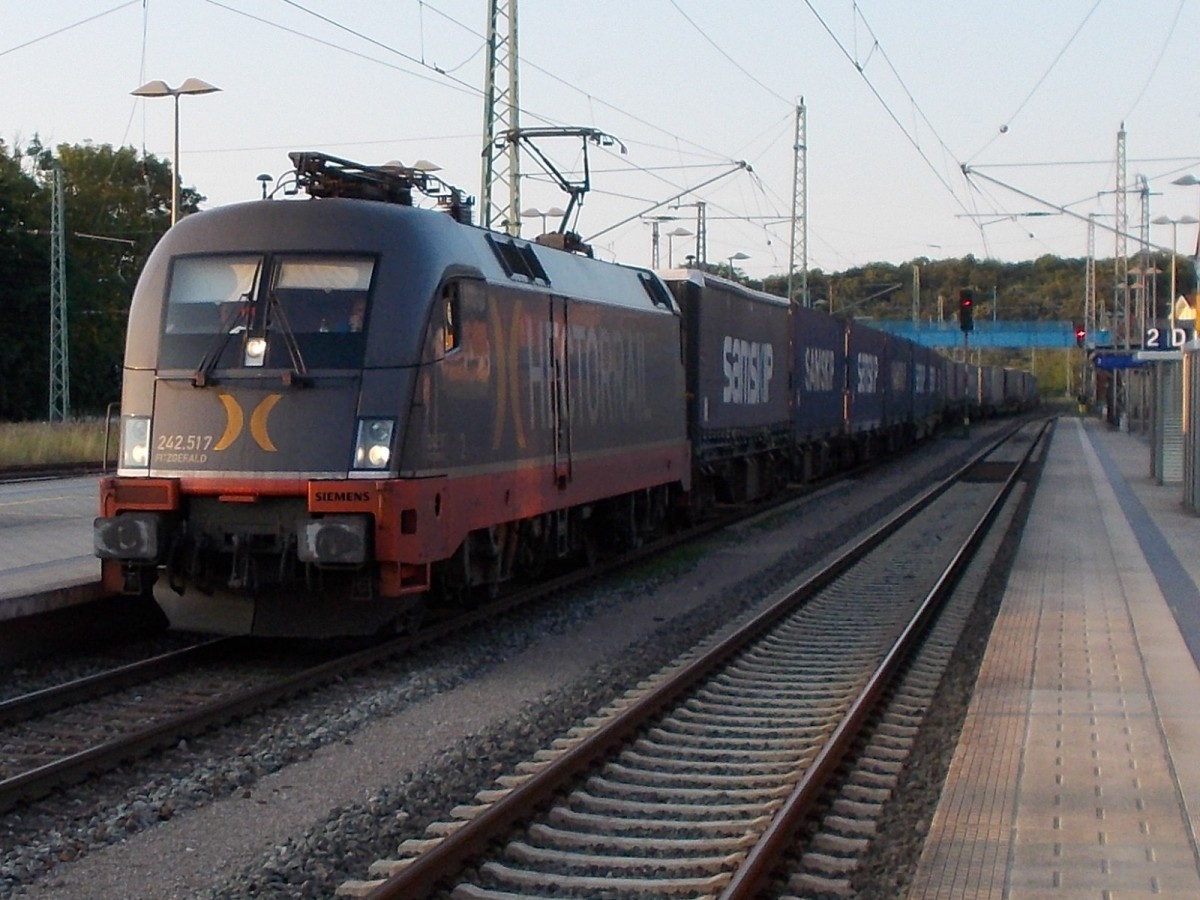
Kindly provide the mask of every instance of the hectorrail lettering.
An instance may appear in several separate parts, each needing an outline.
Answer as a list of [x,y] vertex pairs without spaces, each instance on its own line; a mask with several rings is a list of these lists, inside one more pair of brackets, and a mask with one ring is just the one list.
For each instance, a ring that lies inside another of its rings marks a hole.
[[651,414],[647,402],[645,335],[606,327],[572,324],[565,328],[560,322],[538,322],[529,316],[525,320],[525,346],[528,354],[527,383],[528,422],[532,428],[553,428],[555,407],[565,404],[568,385],[571,394],[570,413],[572,421],[595,425],[617,425],[643,421]]

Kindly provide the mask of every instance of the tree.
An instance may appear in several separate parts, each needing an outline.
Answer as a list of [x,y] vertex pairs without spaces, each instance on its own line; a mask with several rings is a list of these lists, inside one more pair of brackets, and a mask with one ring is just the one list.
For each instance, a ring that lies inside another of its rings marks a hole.
[[[63,172],[66,279],[72,410],[82,413],[100,413],[119,396],[127,314],[136,279],[151,249],[170,225],[171,165],[151,155],[140,157],[133,148],[90,144],[60,145],[52,152],[35,137],[23,151],[0,153],[0,300],[14,327],[6,328],[6,339],[0,346],[0,418],[23,419],[42,417],[47,407],[49,303],[49,215],[53,166]],[[181,191],[181,213],[195,212],[203,197],[193,189]],[[31,163],[32,175],[25,174],[21,161]]]
[[[3,324],[0,343],[0,420],[22,420],[46,415],[48,388],[48,347],[49,243],[37,231],[48,223],[49,210],[39,183],[23,171],[19,154],[10,154],[4,143],[0,141],[0,320]],[[35,371],[42,374],[36,382],[29,376]]]

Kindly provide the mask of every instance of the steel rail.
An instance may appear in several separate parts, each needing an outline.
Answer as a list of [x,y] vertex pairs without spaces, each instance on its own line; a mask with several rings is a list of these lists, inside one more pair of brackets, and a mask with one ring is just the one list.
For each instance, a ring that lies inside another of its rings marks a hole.
[[[320,664],[273,683],[246,690],[196,710],[163,719],[147,729],[135,731],[0,781],[0,813],[44,795],[61,786],[76,783],[95,773],[113,769],[130,760],[170,746],[239,717],[252,714],[346,674],[371,667],[494,618],[507,611],[603,575],[665,549],[663,544],[656,544],[544,582],[530,588],[426,625],[418,633],[399,636]],[[105,683],[110,673],[102,674],[0,703],[0,724],[12,724],[68,705],[111,692],[114,686]],[[244,638],[224,638],[196,649],[193,663],[221,649],[228,653],[234,642]],[[158,676],[152,671],[144,675],[137,670],[141,664],[132,664],[123,674],[128,686]],[[160,675],[185,664],[185,659],[167,654],[158,663]],[[723,518],[718,524],[707,523],[685,533],[691,540],[729,522]]]
[[62,708],[160,677],[187,665],[192,665],[225,653],[232,652],[239,638],[222,637],[129,663],[87,676],[0,701],[0,727],[35,718]]
[[368,896],[369,900],[412,900],[429,895],[443,882],[484,852],[497,836],[518,823],[582,772],[607,757],[612,749],[626,742],[640,730],[646,721],[664,710],[740,650],[830,584],[967,475],[979,463],[1023,427],[1020,422],[1003,433],[944,480],[927,489],[871,531],[838,553],[824,568],[695,659],[681,667],[675,674],[599,726],[587,739],[561,754],[534,774],[378,885]]
[[[373,666],[476,624],[482,623],[512,608],[605,573],[662,550],[665,544],[659,542],[580,572],[569,573],[512,595],[429,625],[414,634],[404,635],[323,663],[273,683],[253,688],[188,713],[169,717],[144,730],[134,732],[0,781],[0,812],[44,795],[61,786],[78,782],[95,773],[115,769],[132,758],[140,757],[240,717],[246,716],[317,687],[341,675]],[[1013,426],[988,445],[947,480],[946,487],[1003,442],[1020,426]],[[936,488],[917,498],[888,521],[897,527],[918,511],[917,504],[930,502],[941,492]],[[28,704],[38,701],[15,698],[7,714],[9,723],[30,717]],[[728,524],[726,516],[715,523],[708,522],[685,533],[691,540]],[[864,554],[887,535],[881,533],[873,543],[868,536],[848,552]],[[807,587],[804,599],[841,573],[839,569],[824,580],[813,579]],[[98,685],[86,685],[86,678],[79,688],[81,693],[95,688],[94,696],[104,692]],[[775,507],[778,503],[755,506],[755,515]],[[757,627],[763,631],[771,625],[766,620]]]
[[[243,691],[204,707],[164,719],[143,730],[137,730],[0,781],[0,813],[47,794],[58,787],[81,781],[92,774],[113,769],[133,758],[144,756],[237,718],[247,716],[351,672],[368,668],[493,619],[505,612],[601,576],[668,548],[677,540],[695,539],[729,523],[730,519],[722,516],[716,523],[707,522],[676,537],[601,562],[589,568],[568,573],[424,626],[419,632],[398,636],[322,663],[275,682]],[[0,703],[0,724],[11,724],[50,711],[49,703],[61,707],[112,691],[103,684],[109,673],[102,673],[75,683],[47,689],[40,698],[38,692]],[[218,639],[197,649],[195,661],[204,659],[204,653],[229,652],[242,637]],[[167,653],[159,665],[163,673],[184,664],[184,660]],[[129,686],[157,675],[140,676],[136,663],[125,673]],[[52,696],[61,691],[57,701]]]
[[920,604],[918,609],[813,761],[720,895],[719,900],[753,900],[765,886],[779,862],[793,847],[795,837],[807,816],[850,749],[887,688],[965,572],[1043,438],[1051,423],[1047,419],[1019,463],[1015,465],[998,493]]

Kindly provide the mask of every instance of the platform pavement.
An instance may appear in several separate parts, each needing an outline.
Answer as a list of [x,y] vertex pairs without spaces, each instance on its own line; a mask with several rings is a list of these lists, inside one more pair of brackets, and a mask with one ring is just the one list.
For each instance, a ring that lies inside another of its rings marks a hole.
[[1157,486],[1150,477],[1147,442],[1092,420],[1062,419],[1058,424],[964,726],[909,898],[1042,898],[1200,897],[1200,637],[1200,520],[1183,509],[1180,485]]
[[98,479],[94,477],[11,483],[0,486],[0,620],[6,620],[92,600],[99,596],[99,564],[92,551],[92,521],[98,505]]

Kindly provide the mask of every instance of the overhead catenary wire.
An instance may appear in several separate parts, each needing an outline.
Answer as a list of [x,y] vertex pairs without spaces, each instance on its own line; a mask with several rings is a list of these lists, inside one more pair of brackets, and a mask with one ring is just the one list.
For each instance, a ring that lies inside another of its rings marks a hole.
[[791,107],[792,102],[764,83],[750,72],[728,53],[695,22],[680,6],[676,0],[669,0],[670,4],[682,18],[724,58],[740,72],[761,88],[772,96]]
[[1131,118],[1134,111],[1140,103],[1156,74],[1170,43],[1176,32],[1176,26],[1182,13],[1186,0],[1180,0],[1178,7],[1170,25],[1166,30],[1165,34],[1154,63],[1143,85],[1122,120],[1125,121]]
[[[951,184],[933,163],[919,142],[908,130],[868,76],[865,69],[851,53],[814,6],[811,0],[805,0],[805,4],[844,56],[859,73],[868,88],[879,102],[889,117],[913,147],[942,186],[964,210],[969,211]],[[938,143],[945,147],[944,143],[938,137]]]
[[[691,163],[699,166],[714,153],[709,148],[715,145],[738,148],[728,156],[721,154],[717,155],[724,164],[729,158],[746,159],[753,163],[767,181],[759,180],[756,184],[753,193],[742,186],[741,179],[734,179],[728,184],[714,189],[702,189],[693,199],[706,199],[706,194],[723,193],[725,202],[734,209],[746,213],[748,218],[754,213],[772,209],[783,210],[790,199],[779,196],[786,191],[783,179],[778,177],[778,163],[783,153],[783,143],[791,143],[787,139],[788,124],[781,115],[776,128],[770,127],[769,120],[776,118],[769,113],[778,106],[779,97],[771,97],[771,89],[776,87],[775,82],[790,80],[790,76],[784,76],[779,73],[808,70],[781,65],[761,73],[755,71],[766,57],[748,44],[734,43],[742,37],[724,27],[712,27],[706,19],[706,10],[688,3],[677,2],[693,22],[684,23],[674,5],[664,4],[659,13],[673,36],[672,43],[676,49],[685,48],[689,59],[696,63],[696,86],[705,86],[711,77],[713,85],[733,86],[739,93],[738,102],[713,102],[710,113],[702,117],[676,115],[690,112],[686,107],[681,107],[665,94],[661,95],[665,102],[661,117],[642,108],[644,104],[631,94],[625,105],[644,113],[646,118],[652,120],[651,125],[660,127],[658,131],[652,131],[650,127],[636,127],[626,124],[626,128],[635,133],[633,137],[618,130],[613,131],[629,142],[633,156],[627,160],[614,160],[599,171],[618,172],[623,169],[629,173],[625,176],[605,175],[597,182],[606,187],[615,187],[629,195],[640,195],[653,198],[656,194],[666,195],[674,193],[681,186],[686,187],[703,179],[707,173],[701,168],[689,171],[684,167]],[[348,52],[361,52],[362,58],[375,62],[391,63],[398,72],[410,68],[430,76],[432,80],[448,85],[452,83],[432,68],[405,61],[389,51],[379,50],[360,42],[359,38],[349,36],[356,29],[367,36],[379,39],[385,44],[390,43],[402,51],[406,51],[419,61],[442,65],[455,64],[478,46],[476,41],[449,24],[443,24],[443,19],[450,20],[435,6],[443,6],[438,0],[419,0],[421,8],[421,36],[418,44],[416,9],[407,9],[402,19],[391,14],[366,18],[358,15],[358,8],[348,7],[344,11],[339,7],[331,7],[314,0],[301,0],[283,5],[258,5],[247,0],[220,0],[224,5],[259,14],[278,23],[292,27],[294,34],[304,33],[304,44],[282,32],[263,33],[263,27],[246,21],[241,25],[227,21],[222,26],[220,20],[227,15],[215,7],[205,7],[211,10],[205,16],[205,20],[214,19],[213,25],[219,29],[228,30],[231,26],[241,32],[246,32],[245,37],[248,43],[256,36],[260,44],[268,43],[286,49],[290,45],[295,56],[297,50],[305,57],[330,60],[338,58],[335,54],[340,54],[351,65],[355,64],[343,55]],[[825,58],[824,72],[832,69],[831,77],[842,85],[848,84],[858,96],[860,112],[852,113],[855,107],[847,105],[842,115],[835,117],[834,128],[819,130],[814,144],[817,154],[813,159],[817,163],[818,181],[824,192],[834,188],[845,196],[832,201],[819,192],[817,196],[822,210],[832,209],[829,215],[819,214],[821,219],[831,222],[840,214],[838,206],[850,206],[876,195],[880,202],[872,206],[869,211],[864,210],[862,226],[847,226],[844,222],[840,227],[840,236],[835,240],[849,248],[861,242],[851,236],[855,231],[884,237],[886,223],[894,223],[897,217],[907,218],[911,212],[914,218],[926,208],[947,207],[951,205],[937,199],[940,192],[928,183],[928,177],[921,174],[924,165],[914,162],[910,155],[904,166],[909,172],[903,179],[913,182],[911,193],[914,199],[894,202],[887,186],[875,184],[876,170],[869,165],[855,169],[848,179],[842,175],[837,176],[836,183],[830,172],[825,170],[824,155],[828,151],[831,157],[846,157],[833,160],[838,163],[848,162],[851,150],[862,155],[864,159],[870,159],[867,153],[876,153],[881,146],[886,152],[891,147],[891,153],[903,162],[908,153],[902,150],[897,154],[897,137],[903,145],[905,137],[898,135],[880,114],[884,111],[876,105],[876,100],[865,90],[854,90],[853,85],[859,83],[844,65],[828,62],[830,52],[837,53],[829,43],[829,51],[820,45],[827,43],[819,38],[820,29],[811,27],[817,23],[809,21],[810,11],[804,7],[796,7],[790,17],[789,30],[794,31],[797,27],[808,33],[809,44],[814,44],[813,53]],[[986,194],[994,192],[990,189],[982,193],[978,189],[983,181],[976,181],[973,186],[965,185],[956,179],[961,176],[959,170],[951,171],[949,165],[950,157],[949,148],[941,148],[946,157],[939,156],[939,148],[934,144],[930,135],[930,127],[934,126],[951,142],[962,143],[970,131],[949,128],[947,115],[938,108],[922,88],[922,83],[915,77],[924,73],[924,66],[915,67],[907,65],[909,58],[902,52],[897,52],[900,48],[893,31],[901,25],[907,28],[908,22],[897,24],[885,19],[871,24],[885,26],[877,34],[870,32],[860,15],[854,19],[859,43],[857,58],[859,67],[865,69],[865,76],[878,88],[879,92],[896,113],[896,117],[927,155],[933,167],[944,176],[954,194],[967,209],[987,208]],[[459,157],[470,148],[472,136],[477,139],[477,135],[465,134],[470,128],[462,128],[461,124],[471,125],[469,119],[462,111],[471,101],[445,94],[439,102],[436,98],[440,91],[433,92],[432,106],[428,103],[418,105],[418,98],[430,96],[429,88],[422,89],[419,84],[410,83],[404,87],[409,80],[402,73],[398,79],[382,70],[373,75],[370,70],[376,67],[363,63],[367,68],[359,74],[363,80],[386,86],[385,90],[396,109],[402,111],[395,121],[403,120],[404,126],[387,129],[386,120],[376,120],[372,126],[363,122],[349,122],[347,126],[340,126],[322,138],[320,126],[309,136],[317,138],[309,143],[320,144],[332,138],[334,142],[346,146],[343,154],[353,158],[352,146],[368,146],[373,143],[383,144],[411,140],[409,128],[414,127],[419,131],[421,120],[428,124],[436,120],[425,116],[426,111],[432,115],[442,112],[454,112],[456,121],[460,122],[459,133],[452,135],[435,135],[434,140],[453,141],[453,146],[443,146],[427,149],[426,153],[434,153],[433,158],[442,160],[444,164],[459,168]],[[594,66],[581,64],[577,67],[573,65],[573,60],[566,58],[563,63],[556,64],[553,57],[547,56],[541,60],[542,64],[572,79],[581,89],[577,92],[588,99],[587,106],[573,94],[568,94],[535,74],[532,82],[547,92],[541,95],[534,93],[528,95],[534,107],[558,112],[560,116],[575,121],[570,110],[574,110],[578,118],[586,119],[588,106],[594,106],[602,125],[608,126],[605,107],[601,107],[599,98],[585,92],[590,88],[601,88],[601,93],[611,93],[618,102],[616,109],[624,115],[625,111],[618,108],[624,96],[607,87],[612,82],[600,82]],[[125,60],[123,69],[132,70],[136,67],[137,51],[133,29],[134,25],[132,10],[127,8],[124,12],[110,17],[107,25],[102,21],[86,29],[90,32],[108,32],[119,29],[124,35],[128,45],[119,57]],[[587,220],[579,230],[583,232],[599,228],[633,210],[632,202],[624,208],[616,202],[606,199],[596,203],[588,210]],[[1038,97],[1047,94],[1056,80],[1060,81],[1068,63],[1074,68],[1076,60],[1072,55],[1066,55],[1040,89],[1041,94],[1035,95],[1021,114],[1024,121],[1036,113],[1038,104],[1034,102]],[[205,140],[215,144],[222,142],[213,128],[195,131],[199,141],[188,148],[188,152],[195,154],[236,152],[226,146],[212,151],[202,145]],[[146,2],[142,9],[149,8],[155,13],[150,35],[151,39],[150,50],[154,51],[164,35],[159,33],[164,25],[164,6]],[[351,28],[349,32],[340,31],[335,33],[327,23],[308,18],[306,13],[299,11],[303,7],[310,7],[334,19],[340,19]],[[1105,13],[1105,9],[1099,9],[1072,47],[1076,56],[1082,55],[1080,48],[1091,38],[1090,33]],[[1177,12],[1179,0],[1169,0],[1161,7],[1161,15],[1157,16],[1153,30],[1166,25],[1171,19],[1171,14]],[[560,33],[569,20],[563,15],[561,23],[557,18],[540,24],[544,26],[553,26],[553,30],[547,33],[546,46],[565,50],[552,42],[554,34]],[[371,137],[370,131],[386,134],[388,130],[402,132],[406,137],[397,137],[392,141],[356,141],[351,139],[357,136]],[[1014,89],[1011,101],[1023,99],[1038,71],[1026,69],[1025,84]],[[1091,0],[1074,13],[1070,13],[1068,17],[1076,18],[1076,22],[1065,21],[1060,41],[1097,0]],[[1142,57],[1143,63],[1138,67],[1143,69],[1151,63],[1158,48],[1155,36],[1151,35]],[[910,90],[908,100],[901,93],[894,73],[897,68],[902,70],[909,87],[917,88],[915,101]],[[1086,192],[1092,176],[1099,176],[1101,172],[1082,173],[1084,183],[1069,190],[1060,192],[1074,197]],[[719,238],[732,240],[745,239],[746,235],[738,233],[737,228],[723,224],[717,229]],[[607,13],[599,12],[593,23],[597,26],[596,38],[607,34],[610,24]],[[302,127],[305,118],[290,116],[281,132],[313,131]],[[985,234],[993,240],[1003,240],[1010,230],[1006,225],[994,225]],[[849,38],[848,26],[831,17],[829,23],[844,42]],[[857,142],[854,136],[835,135],[837,129],[852,123],[862,142]],[[746,72],[739,72],[731,60],[742,63],[749,74],[761,75],[762,86],[751,83]],[[328,45],[341,45],[335,50],[326,51],[310,42],[312,34],[325,40]],[[225,166],[222,162],[209,159],[206,164],[202,159],[195,162],[196,172],[208,171],[204,166]],[[977,243],[978,239],[969,234],[960,225],[955,228],[967,241],[967,247]],[[1164,60],[1174,66],[1179,48],[1172,44]],[[415,144],[401,144],[398,151],[391,152],[388,156],[408,159],[408,152],[404,148]],[[940,241],[950,247],[951,243],[946,240],[947,235],[938,238],[937,233],[939,227],[935,221],[932,228],[932,235],[929,240]],[[819,0],[812,0],[812,4],[824,15],[830,15],[827,5]],[[1140,86],[1140,78],[1131,78],[1125,88],[1131,93]],[[863,3],[868,15],[872,20],[879,19],[880,14],[869,4]],[[1013,208],[1016,200],[999,192],[1002,204]],[[876,243],[897,243],[895,237],[902,237],[902,229],[895,229],[889,226],[887,230],[897,231],[896,236]],[[535,48],[542,46],[542,40],[533,40],[529,46],[532,56],[538,52]],[[1043,66],[1058,47],[1050,46],[1041,61]],[[467,69],[462,69],[456,74],[468,81],[474,81]],[[244,186],[236,185],[225,193],[235,195],[235,199],[242,197],[242,192],[235,189]],[[227,202],[228,198],[218,189],[213,202]],[[668,139],[657,139],[663,125],[670,130]],[[1150,97],[1160,92],[1162,86],[1156,82],[1146,97]],[[116,6],[121,0],[108,0],[97,7]],[[1051,196],[1057,192],[1057,188],[1044,188],[1041,193]],[[205,115],[215,115],[221,111],[217,106],[210,110],[206,107]],[[86,40],[81,29],[70,40]],[[945,219],[958,210],[952,207],[942,214]],[[763,131],[747,145],[748,134]],[[1087,152],[1073,154],[1069,152],[1063,156],[1087,157]],[[655,39],[655,35],[645,34],[648,47]],[[673,68],[664,71],[668,80],[677,70]],[[51,26],[60,24],[53,20],[41,30],[49,31]],[[318,85],[304,90],[312,93],[325,86]],[[453,164],[444,161],[452,152],[455,159]],[[655,184],[671,185],[671,189],[659,189]],[[293,139],[287,141],[287,146],[294,146],[298,142]],[[722,115],[725,123],[715,128],[712,123],[722,121]],[[468,11],[468,18],[473,25],[475,16]],[[410,103],[416,111],[416,115],[409,115]],[[773,226],[775,233],[782,235],[784,230]],[[951,95],[938,96],[938,101],[949,99]],[[820,242],[820,233],[814,233],[813,240]],[[764,48],[768,45],[761,39],[757,46]],[[934,119],[933,126],[927,127],[927,119]],[[688,137],[698,138],[695,142],[685,142]],[[766,257],[761,257],[755,266],[765,262]],[[39,55],[46,50],[35,50],[32,55]],[[218,74],[208,76],[217,78],[219,84],[222,76]],[[333,120],[327,117],[324,121],[327,127]],[[425,129],[430,133],[437,131],[437,127]],[[454,132],[454,127],[442,129],[447,132]],[[1001,255],[1008,255],[1004,248],[1000,247]],[[1167,67],[1165,62],[1159,72],[1165,71]],[[984,169],[998,175],[998,170]],[[1068,230],[1075,228],[1067,223],[1059,223],[1067,225]],[[28,32],[17,32],[23,38]],[[475,65],[467,68],[479,68],[477,59]],[[548,97],[558,98],[552,104]],[[757,108],[757,113],[750,112],[751,107]],[[449,12],[458,11],[456,4]],[[895,251],[884,250],[889,256]],[[206,180],[211,180],[211,174],[206,174]],[[763,128],[764,120],[768,120],[767,127]],[[594,85],[588,80],[596,77]],[[863,177],[861,182],[857,180],[860,173]],[[615,31],[615,36],[619,39],[621,34]],[[476,92],[472,91],[468,96],[476,96]],[[679,88],[694,93],[690,88]],[[1153,170],[1148,169],[1146,174],[1152,174]],[[927,182],[923,189],[920,182]],[[425,29],[424,25],[431,25],[430,29]],[[968,135],[965,141],[973,141]],[[255,143],[253,137],[247,143]],[[638,137],[650,139],[638,141]],[[821,141],[827,141],[828,145],[822,145]],[[1104,161],[1106,165],[1111,165],[1111,161]],[[744,200],[745,207],[738,206]],[[589,28],[594,20],[589,19]],[[369,150],[367,159],[372,158]],[[230,143],[237,143],[234,137]],[[666,153],[655,152],[664,149]],[[717,41],[709,40],[709,35]],[[271,165],[267,160],[263,165]],[[858,255],[853,250],[850,255]],[[698,37],[694,30],[703,36]],[[185,170],[189,167],[185,161]]]
[[996,132],[986,143],[967,160],[968,163],[976,158],[985,151],[1003,134],[1007,133],[1008,129],[1024,109],[1029,102],[1042,86],[1050,74],[1065,55],[1074,41],[1082,31],[1084,27],[1100,5],[1104,0],[1097,0],[1080,22],[1046,69],[1014,111],[1009,115]]
[[144,2],[144,0],[129,0],[111,8],[87,17],[16,45],[0,51],[0,57],[28,47],[50,38],[64,33],[86,24],[90,23],[126,8]]
[[[964,175],[969,179],[980,178],[1057,212],[1085,223],[1094,222],[1095,226],[1110,233],[1141,243],[1142,239],[1140,236],[1102,222],[1087,215],[1076,212],[1065,205],[1059,204],[988,175],[974,168],[964,166]],[[1148,246],[1159,252],[1175,252],[1170,248],[1151,243]]]
[[[482,97],[482,91],[441,69],[373,38],[322,14],[309,9],[295,0],[281,0],[287,5],[378,48],[394,54],[427,72],[416,71],[378,58],[236,8],[218,0],[206,0],[209,4],[323,45],[433,83],[443,83],[440,79],[447,79],[456,90],[475,96]],[[522,65],[527,65],[585,97],[660,133],[669,135],[676,141],[680,137],[653,123],[599,99],[558,76],[526,60]],[[552,126],[564,124],[552,118],[523,107],[521,114]],[[728,157],[686,139],[684,143],[689,144],[713,158],[727,161]],[[473,34],[478,33],[427,3],[422,5]],[[687,190],[686,186],[663,179],[674,190]],[[648,171],[635,164],[629,164],[628,169],[644,172]]]
[[[237,8],[219,0],[206,0],[207,3],[232,13],[370,62],[376,63],[427,82],[444,85],[447,80],[450,88],[475,96],[482,96],[480,89],[460,79],[440,71],[435,67],[423,64],[413,57],[365,36],[359,36],[376,46],[395,54],[421,68],[425,68],[435,73],[431,75],[395,64],[299,30]],[[309,13],[320,19],[326,18],[315,13]],[[357,34],[350,29],[343,29],[352,34]],[[302,7],[296,6],[303,11],[309,12]]]

